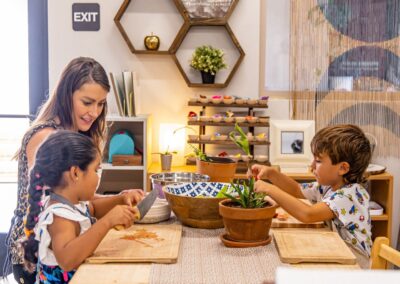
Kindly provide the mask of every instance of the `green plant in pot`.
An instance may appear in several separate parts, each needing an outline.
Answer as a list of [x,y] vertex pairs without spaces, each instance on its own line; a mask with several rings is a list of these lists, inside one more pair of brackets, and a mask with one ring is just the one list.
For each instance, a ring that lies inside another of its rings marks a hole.
[[208,156],[200,149],[190,144],[188,146],[192,147],[196,156],[196,173],[202,174],[210,176],[210,182],[231,182],[233,179],[236,172],[237,162],[236,162],[229,158],[221,157],[212,157]]
[[209,45],[204,45],[196,48],[193,54],[190,62],[190,66],[195,69],[201,71],[202,81],[205,84],[213,84],[215,81],[215,76],[218,71],[222,69],[227,67],[224,60],[224,53],[221,49],[215,48]]
[[271,239],[269,232],[277,206],[265,200],[265,194],[254,192],[254,178],[250,178],[247,182],[243,182],[241,185],[237,184],[232,184],[232,191],[222,193],[228,198],[219,203],[219,212],[222,217],[226,233],[221,236],[221,239],[226,246],[237,247],[247,247],[263,245],[270,243]]
[[[171,170],[172,160],[173,154],[177,154],[179,152],[175,151],[170,151],[170,145],[168,145],[166,150],[162,152],[156,152],[152,154],[159,154],[160,156],[161,163],[161,167],[163,171],[169,171]],[[173,130],[172,134],[173,136],[179,131],[183,129],[187,129],[191,130],[195,132],[196,131],[192,128],[188,126],[181,126],[183,127],[179,127]]]
[[179,152],[175,151],[169,151],[169,144],[167,148],[165,151],[161,152],[156,152],[152,154],[160,154],[161,168],[163,171],[169,171],[171,170],[172,160],[173,154],[177,154]]

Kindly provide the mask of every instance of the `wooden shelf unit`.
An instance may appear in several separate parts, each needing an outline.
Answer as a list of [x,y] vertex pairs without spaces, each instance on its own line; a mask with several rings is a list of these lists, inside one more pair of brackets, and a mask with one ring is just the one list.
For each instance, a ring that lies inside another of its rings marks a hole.
[[[111,124],[109,128],[109,131],[103,155],[102,168],[102,174],[98,190],[97,192],[105,194],[110,193],[117,193],[124,189],[135,188],[147,189],[147,170],[151,162],[151,151],[150,147],[151,143],[151,115],[141,115],[136,117],[123,117],[119,116],[107,117],[107,123]],[[108,150],[111,137],[116,131],[122,129],[129,131],[133,135],[135,148],[141,149],[143,153],[142,164],[135,166],[114,166],[110,163],[108,163]]]
[[[267,122],[258,122],[254,123],[244,122],[238,123],[239,126],[248,128],[248,132],[252,133],[254,137],[255,132],[254,131],[256,127],[262,127],[267,128],[267,141],[249,141],[250,147],[250,152],[254,157],[254,146],[267,146],[266,156],[268,156],[268,160],[265,164],[269,164],[269,149],[270,141],[268,141],[269,137],[269,121]],[[221,127],[230,127],[232,130],[235,125],[235,122],[228,122],[194,121],[188,121],[187,123],[192,126],[194,125],[199,126],[199,135],[206,134],[206,126]],[[206,154],[205,147],[207,145],[224,145],[231,146],[235,145],[229,138],[226,140],[188,140],[187,143],[194,144],[198,144],[200,149]],[[232,106],[232,104],[226,104],[222,103],[216,104],[212,103],[188,102],[188,105],[191,106],[201,107],[201,110],[199,114],[200,117],[205,115],[207,108],[228,108]],[[247,109],[247,116],[254,116],[254,109],[264,109],[268,108],[268,104],[234,104],[235,108],[240,108]],[[188,164],[192,164],[189,161]]]

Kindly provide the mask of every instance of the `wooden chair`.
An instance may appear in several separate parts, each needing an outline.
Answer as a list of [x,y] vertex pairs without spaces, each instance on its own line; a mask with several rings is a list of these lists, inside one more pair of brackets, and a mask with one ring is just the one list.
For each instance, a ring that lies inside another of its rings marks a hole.
[[371,254],[371,269],[388,269],[388,262],[397,266],[400,266],[400,251],[395,250],[394,248],[390,247],[389,243],[389,239],[385,237],[377,237],[374,241]]

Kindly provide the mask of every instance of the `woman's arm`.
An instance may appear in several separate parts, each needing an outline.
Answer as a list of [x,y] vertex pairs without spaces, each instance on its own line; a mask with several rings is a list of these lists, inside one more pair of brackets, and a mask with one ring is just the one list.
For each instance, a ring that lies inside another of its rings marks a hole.
[[255,190],[258,192],[264,192],[280,205],[281,207],[291,215],[300,221],[304,223],[310,223],[328,220],[332,220],[335,216],[331,209],[326,204],[322,202],[312,205],[306,204],[297,198],[275,186],[276,185],[269,184],[259,180],[255,184]]
[[88,257],[92,254],[107,233],[109,229],[116,225],[123,225],[127,227],[131,226],[136,213],[132,207],[122,205],[114,208],[103,218],[98,221],[84,233],[80,235],[80,227],[79,223],[55,215],[53,223],[47,227],[51,237],[51,248],[54,253],[58,263],[61,268],[67,271],[75,269]]

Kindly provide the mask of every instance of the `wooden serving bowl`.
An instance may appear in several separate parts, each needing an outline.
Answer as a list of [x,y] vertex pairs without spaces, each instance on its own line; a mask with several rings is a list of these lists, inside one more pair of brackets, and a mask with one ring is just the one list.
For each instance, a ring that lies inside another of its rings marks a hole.
[[182,223],[184,225],[192,227],[209,229],[222,228],[225,226],[219,213],[219,202],[227,198],[226,197],[220,198],[215,197],[218,193],[225,185],[230,187],[230,184],[217,182],[194,182],[190,183],[171,184],[164,186],[163,190],[167,200],[172,210],[176,216]]

